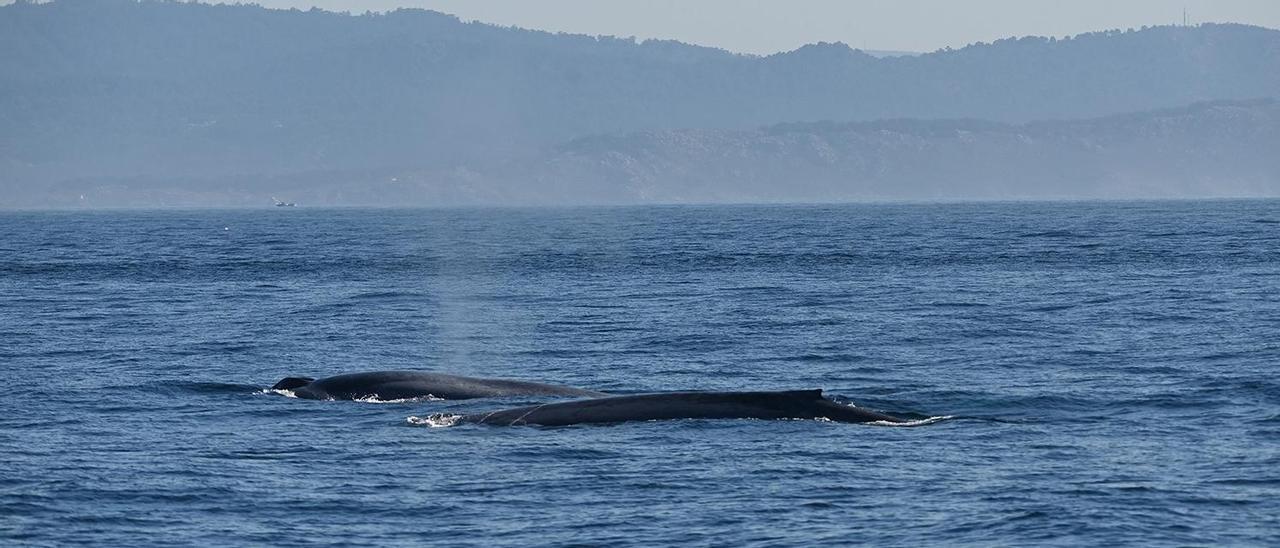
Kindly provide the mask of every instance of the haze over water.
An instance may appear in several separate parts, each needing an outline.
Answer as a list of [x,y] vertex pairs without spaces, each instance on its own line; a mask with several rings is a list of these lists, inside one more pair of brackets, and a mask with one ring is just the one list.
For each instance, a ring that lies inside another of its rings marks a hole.
[[[995,544],[1275,545],[1280,542],[1280,383],[1275,378],[1280,320],[1280,201],[824,206],[761,206],[410,210],[308,209],[0,213],[0,356],[10,385],[0,426],[0,539],[29,545],[222,544],[668,545]],[[819,388],[869,407],[907,415],[956,417],[921,428],[893,428],[806,421],[679,421],[557,428],[414,427],[405,419],[435,412],[466,412],[533,403],[525,400],[381,404],[301,401],[262,391],[285,375],[321,376],[368,369],[426,369],[569,384],[616,392]]]

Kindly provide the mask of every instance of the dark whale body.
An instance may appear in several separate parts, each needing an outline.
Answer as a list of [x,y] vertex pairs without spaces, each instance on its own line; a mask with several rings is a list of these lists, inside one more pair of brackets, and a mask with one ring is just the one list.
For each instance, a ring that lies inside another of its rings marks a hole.
[[595,397],[607,395],[603,393],[570,387],[503,379],[474,378],[438,373],[415,371],[380,371],[338,375],[317,380],[303,377],[288,377],[275,384],[272,389],[290,391],[299,398],[330,400],[348,400],[365,399],[394,400],[426,397],[430,396],[445,399],[463,399],[528,395],[551,396]]
[[766,392],[679,392],[607,397],[531,406],[479,414],[464,415],[455,422],[506,426],[523,425],[560,426],[564,425],[656,420],[725,418],[782,419],[827,419],[840,422],[857,423],[877,422],[904,423],[903,419],[835,402],[823,397],[822,390],[799,390]]

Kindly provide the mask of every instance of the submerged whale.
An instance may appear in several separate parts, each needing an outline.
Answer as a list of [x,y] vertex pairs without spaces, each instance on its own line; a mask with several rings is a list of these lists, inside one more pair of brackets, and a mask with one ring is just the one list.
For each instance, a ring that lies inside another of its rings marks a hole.
[[378,371],[338,375],[317,380],[304,377],[286,377],[272,386],[272,390],[288,390],[301,399],[348,400],[365,399],[392,400],[431,397],[446,399],[463,399],[528,395],[551,396],[598,397],[608,394],[579,388],[513,380],[476,378],[420,371]]
[[823,419],[851,423],[867,423],[871,422],[904,423],[908,420],[836,402],[825,398],[820,389],[810,390],[755,392],[677,392],[606,397],[523,407],[492,412],[448,417],[453,424],[469,423],[507,426],[526,425],[559,426],[581,424],[658,420],[723,418],[782,419]]

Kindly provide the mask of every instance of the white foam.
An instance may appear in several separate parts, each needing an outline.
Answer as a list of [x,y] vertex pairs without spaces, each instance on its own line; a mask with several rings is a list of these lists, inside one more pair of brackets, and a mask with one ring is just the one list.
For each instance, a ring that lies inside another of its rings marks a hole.
[[445,401],[445,399],[428,394],[428,395],[419,397],[392,399],[382,399],[375,395],[364,397],[353,400],[361,403],[382,404],[390,404],[411,403],[429,401]]
[[954,416],[934,416],[923,419],[901,422],[879,421],[872,421],[865,424],[878,426],[901,427],[911,427],[927,425],[954,418]]
[[448,427],[453,426],[459,422],[463,417],[463,415],[442,413],[435,413],[425,417],[411,416],[407,417],[406,421],[410,424],[420,426],[426,426],[434,428]]
[[299,398],[293,391],[285,389],[264,389],[259,393],[268,394],[276,394],[292,398]]

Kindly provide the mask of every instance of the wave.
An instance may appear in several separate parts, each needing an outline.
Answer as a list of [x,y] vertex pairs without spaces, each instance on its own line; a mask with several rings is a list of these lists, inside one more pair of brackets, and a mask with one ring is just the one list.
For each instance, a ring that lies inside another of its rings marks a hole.
[[431,296],[426,293],[414,291],[397,291],[390,290],[386,291],[368,291],[346,296],[347,300],[373,300],[390,299],[413,298],[427,298]]
[[873,421],[865,424],[874,426],[897,427],[913,427],[929,425],[956,418],[954,415],[945,415],[941,416],[933,416],[921,419],[911,420],[903,422],[877,421]]
[[1056,230],[1051,230],[1049,231],[1035,232],[1019,234],[1017,237],[1022,238],[1052,238],[1075,239],[1087,237],[1086,235],[1076,233],[1068,231]]
[[180,391],[209,394],[243,394],[252,393],[262,390],[258,385],[214,382],[164,382],[150,383],[157,391]]
[[1026,309],[1026,311],[1033,312],[1054,312],[1072,309],[1080,305],[1073,303],[1064,303],[1062,304],[1051,304],[1032,307]]
[[949,301],[933,301],[925,304],[925,307],[940,308],[959,308],[982,307],[989,307],[990,305],[985,303],[973,302]]
[[406,418],[406,423],[417,426],[425,426],[435,428],[451,427],[455,425],[464,417],[463,415],[443,413],[434,413],[424,417],[410,416]]
[[[457,425],[464,415],[445,413],[434,413],[424,417],[414,416],[407,417],[406,422],[411,425],[438,428],[451,427]],[[950,414],[942,416],[934,416],[902,422],[876,421],[864,423],[871,426],[902,427],[915,427],[929,425],[956,418]],[[812,419],[816,422],[835,422],[824,418]],[[784,420],[807,420],[805,419],[780,419]]]
[[[836,353],[828,354],[812,352],[802,354],[775,356],[755,357],[749,358],[745,361],[756,362],[770,362],[774,361],[785,362],[818,363],[840,363],[861,362],[870,361],[868,357],[863,355],[844,353]],[[865,368],[859,371],[865,372]]]

